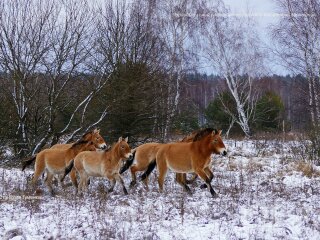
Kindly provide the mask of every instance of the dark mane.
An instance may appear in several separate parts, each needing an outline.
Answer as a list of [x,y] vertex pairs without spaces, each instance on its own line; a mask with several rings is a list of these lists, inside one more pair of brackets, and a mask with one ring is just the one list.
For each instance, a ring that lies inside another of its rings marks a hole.
[[211,134],[214,130],[216,134],[217,130],[212,128],[204,128],[206,129],[202,129],[198,131],[198,132],[193,139],[193,142],[198,141],[202,139],[210,134]]
[[105,149],[104,152],[109,152],[114,149],[115,145],[116,147],[117,142],[114,143],[110,146]]
[[76,142],[73,144],[72,144],[71,148],[77,147],[77,146],[85,144],[89,142],[90,141],[86,141],[81,138],[81,139]]
[[87,137],[87,135],[92,134],[92,131],[88,131],[90,132],[87,132],[80,138],[83,139]]

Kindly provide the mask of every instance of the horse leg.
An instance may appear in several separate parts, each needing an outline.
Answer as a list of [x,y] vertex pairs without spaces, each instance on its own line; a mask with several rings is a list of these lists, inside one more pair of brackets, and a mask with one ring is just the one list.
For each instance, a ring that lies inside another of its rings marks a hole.
[[35,166],[35,171],[33,175],[32,182],[31,180],[32,184],[32,185],[33,190],[36,186],[37,181],[44,171],[45,169],[45,165],[43,161],[42,162],[38,161],[36,161]]
[[143,181],[143,182],[145,185],[146,191],[149,191],[148,182],[149,177],[147,176]]
[[59,181],[62,188],[65,188],[66,186],[64,183],[64,176],[62,176],[64,175],[60,176]]
[[128,195],[128,192],[124,184],[124,182],[121,176],[119,175],[121,174],[116,174],[115,177],[116,180],[120,182],[123,188],[124,194],[127,195]]
[[191,194],[191,189],[187,186],[186,181],[186,174],[184,173],[176,173],[176,179],[177,183],[181,185],[187,193]]
[[113,178],[111,181],[111,186],[107,191],[107,193],[109,193],[113,192],[116,182],[116,179]]
[[130,184],[130,188],[134,186],[135,184],[136,186],[136,172],[139,171],[138,167],[136,165],[134,165],[130,168],[132,180]]
[[197,169],[195,172],[204,180],[206,184],[209,189],[210,193],[211,193],[212,197],[215,197],[217,194],[212,187],[211,184],[210,178],[208,177],[203,169]]
[[163,192],[163,185],[164,181],[168,168],[166,162],[162,160],[163,161],[157,161],[157,167],[159,175],[158,179],[159,191],[162,192]]
[[77,188],[78,188],[77,178],[76,174],[76,170],[73,168],[70,173],[70,178],[72,182],[72,183],[76,189]]
[[[210,180],[210,182],[211,182],[213,178],[213,174],[209,167],[206,167],[204,170],[206,174]],[[207,185],[205,184],[203,184],[199,187],[202,189],[207,188]]]
[[80,192],[84,192],[86,190],[87,184],[86,186],[87,178],[86,173],[83,171],[82,171],[78,174],[80,174],[80,179],[79,186],[78,190],[79,188]]
[[188,180],[185,176],[185,180],[186,184],[191,184],[197,179],[198,175],[193,173],[192,172],[192,176],[191,179]]
[[52,195],[53,197],[54,193],[52,186],[52,182],[54,175],[55,174],[50,173],[52,172],[47,171],[47,176],[45,182],[51,195]]

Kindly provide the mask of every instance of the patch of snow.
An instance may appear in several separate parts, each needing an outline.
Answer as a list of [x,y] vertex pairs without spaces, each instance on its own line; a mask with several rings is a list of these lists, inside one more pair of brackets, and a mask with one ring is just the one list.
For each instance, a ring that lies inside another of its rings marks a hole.
[[[59,185],[55,187],[58,193],[54,198],[50,196],[44,184],[38,187],[45,191],[40,197],[33,194],[27,180],[33,171],[29,170],[22,172],[18,169],[0,169],[0,235],[0,239],[12,231],[12,239],[97,239],[101,238],[116,239],[254,239],[320,239],[320,177],[309,178],[305,177],[301,173],[287,170],[290,166],[290,162],[286,163],[283,159],[293,158],[288,145],[274,142],[240,141],[227,141],[226,145],[229,153],[227,157],[213,155],[213,168],[214,178],[212,184],[219,196],[213,199],[207,189],[200,189],[201,179],[189,186],[193,192],[191,196],[185,193],[179,185],[175,183],[173,173],[169,172],[165,180],[164,193],[159,193],[155,173],[150,176],[148,193],[144,188],[143,184],[139,184],[134,189],[129,189],[129,195],[124,195],[120,186],[117,184],[114,192],[110,194],[105,194],[105,189],[109,184],[107,180],[96,178],[92,179],[88,192],[82,196],[76,195],[72,186],[63,190]],[[126,171],[124,178],[127,187],[130,182],[130,174]],[[230,164],[235,165],[231,170]]]

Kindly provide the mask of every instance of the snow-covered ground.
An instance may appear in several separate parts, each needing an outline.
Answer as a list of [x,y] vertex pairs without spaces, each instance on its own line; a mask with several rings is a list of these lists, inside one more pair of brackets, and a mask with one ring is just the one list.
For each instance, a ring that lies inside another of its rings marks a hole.
[[[312,165],[311,172],[306,170],[309,165],[302,162],[296,154],[299,147],[295,142],[286,143],[266,141],[231,141],[225,141],[229,151],[228,157],[213,156],[213,169],[215,177],[213,181],[214,188],[219,194],[218,198],[213,199],[207,189],[199,189],[200,179],[190,186],[194,195],[187,195],[178,184],[174,183],[174,175],[170,172],[166,178],[164,194],[159,194],[155,172],[151,175],[149,192],[147,192],[142,184],[129,191],[129,195],[124,195],[120,186],[116,185],[115,191],[107,196],[105,189],[109,184],[107,180],[95,179],[91,181],[89,193],[81,197],[74,194],[74,190],[71,186],[63,190],[60,186],[56,186],[57,196],[51,197],[43,185],[39,187],[45,190],[41,195],[35,195],[28,190],[26,181],[33,170],[22,172],[18,169],[0,168],[0,239],[117,239],[305,239],[320,239],[320,168]],[[123,175],[128,187],[130,180],[128,172]],[[291,151],[294,145],[296,151]]]

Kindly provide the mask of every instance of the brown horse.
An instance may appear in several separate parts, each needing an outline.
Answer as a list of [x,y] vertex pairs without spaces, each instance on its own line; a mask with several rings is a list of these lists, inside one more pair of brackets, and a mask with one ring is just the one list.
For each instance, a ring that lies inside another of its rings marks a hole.
[[[110,179],[112,182],[111,187],[107,192],[112,192],[117,181],[119,181],[122,185],[124,193],[126,194],[128,193],[125,186],[122,178],[119,173],[120,168],[122,161],[132,156],[131,150],[128,144],[128,138],[122,139],[124,138],[120,137],[117,143],[113,145],[111,149],[107,151],[96,152],[92,152],[86,151],[78,154],[65,171],[65,177],[72,169],[76,169],[77,173],[79,173],[80,177],[79,187],[80,191],[85,191],[87,188],[87,183],[90,176],[97,177],[104,177]],[[74,186],[77,187],[77,185]]]
[[[100,130],[96,129],[93,130],[88,132],[84,134],[81,138],[84,141],[90,141],[95,145],[97,149],[105,149],[107,146],[104,139],[103,138],[100,134]],[[34,155],[29,159],[25,161],[22,162],[22,171],[24,171],[26,167],[32,164],[36,158],[37,155]],[[58,149],[65,150],[71,147],[73,145],[71,144],[56,144],[52,146],[51,149]]]
[[[129,187],[133,187],[136,184],[137,180],[136,176],[136,172],[148,170],[147,169],[150,163],[156,159],[156,155],[158,150],[162,144],[160,143],[148,143],[141,145],[133,150],[133,158],[127,161],[123,167],[121,168],[120,173],[121,174],[126,171],[130,167],[131,172],[132,180]],[[190,184],[196,179],[197,175],[195,173],[192,179],[188,180],[185,173],[176,173],[176,181],[181,185],[188,191],[191,189],[185,184]],[[202,135],[209,132],[210,134],[212,131],[212,129],[205,130],[198,130],[194,131],[190,134],[182,139],[180,142],[190,142],[199,140],[201,136],[196,134],[201,133]],[[148,190],[148,176],[143,180]]]
[[[215,196],[216,194],[211,185],[211,181],[213,177],[213,173],[208,167],[211,160],[211,153],[227,155],[226,149],[221,137],[221,130],[217,131],[212,129],[211,133],[208,134],[208,129],[204,129],[195,136],[196,141],[185,143],[170,143],[161,145],[158,150],[156,156],[156,163],[159,174],[158,181],[160,192],[163,192],[163,184],[168,168],[178,173],[189,173],[195,172],[198,176],[204,180],[212,196]],[[150,166],[153,164],[153,168],[149,168],[143,177],[144,178],[150,174],[155,165],[153,162]]]
[[59,174],[64,172],[65,168],[67,167],[70,162],[79,152],[88,150],[89,151],[95,151],[96,146],[90,141],[85,141],[81,138],[79,141],[73,144],[70,148],[66,149],[46,149],[37,154],[35,162],[35,170],[32,181],[33,186],[35,186],[38,179],[46,170],[47,176],[45,182],[51,194],[54,194],[52,187],[52,180],[55,174]]
[[[90,141],[94,143],[97,147],[95,148],[100,149],[106,149],[107,146],[104,139],[103,138],[100,134],[100,129],[95,129],[89,132],[88,132],[82,136],[83,140],[86,141]],[[68,144],[56,144],[51,147],[51,149],[66,149],[71,147],[72,145],[72,143]]]

